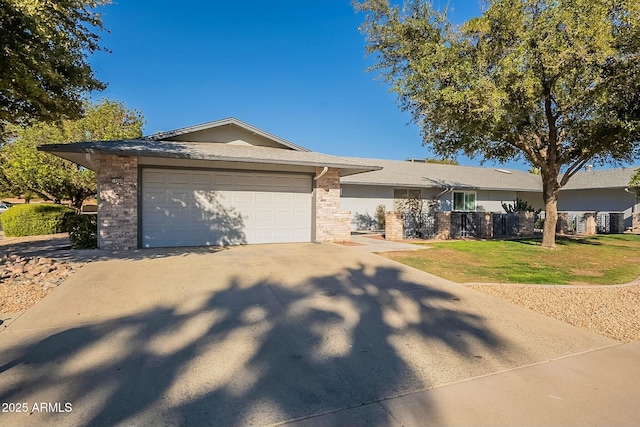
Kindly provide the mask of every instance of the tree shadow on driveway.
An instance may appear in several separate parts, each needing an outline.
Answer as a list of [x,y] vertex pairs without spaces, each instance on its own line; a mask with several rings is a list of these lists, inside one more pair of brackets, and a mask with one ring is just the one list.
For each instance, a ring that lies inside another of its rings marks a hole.
[[402,270],[386,265],[374,268],[362,265],[345,269],[339,275],[315,276],[293,287],[268,279],[248,281],[238,275],[210,294],[205,302],[183,301],[172,306],[163,306],[96,324],[79,326],[48,332],[48,337],[22,338],[17,334],[0,336],[7,351],[0,359],[0,402],[71,402],[74,410],[67,413],[0,414],[0,424],[110,425],[119,424],[154,425],[264,425],[371,404],[373,420],[360,420],[362,424],[396,422],[376,401],[487,372],[485,362],[508,363],[512,353],[519,351],[506,339],[491,331],[484,318],[466,307],[457,293],[407,280]]

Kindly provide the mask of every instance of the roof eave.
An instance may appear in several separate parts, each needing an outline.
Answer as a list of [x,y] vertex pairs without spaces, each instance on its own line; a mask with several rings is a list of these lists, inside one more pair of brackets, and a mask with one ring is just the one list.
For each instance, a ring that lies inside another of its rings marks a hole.
[[69,144],[52,144],[39,146],[38,150],[53,154],[96,171],[100,168],[97,163],[99,156],[104,154],[133,157],[162,158],[189,160],[219,161],[236,163],[265,164],[288,166],[319,167],[339,168],[341,177],[360,173],[381,170],[380,166],[359,165],[336,162],[308,161],[302,161],[281,159],[277,160],[256,158],[225,156],[213,156],[160,152],[132,150],[114,150],[94,149],[87,147],[80,147]]
[[540,192],[542,188],[510,188],[482,187],[465,185],[458,183],[454,183],[438,185],[429,185],[414,183],[388,182],[375,182],[353,181],[342,182],[347,185],[361,185],[378,186],[393,187],[416,188],[429,188],[442,189],[447,188],[471,190],[507,191],[536,192]]

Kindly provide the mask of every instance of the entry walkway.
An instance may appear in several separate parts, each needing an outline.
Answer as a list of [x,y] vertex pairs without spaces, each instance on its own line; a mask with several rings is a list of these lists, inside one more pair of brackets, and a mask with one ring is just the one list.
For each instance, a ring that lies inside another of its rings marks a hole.
[[429,248],[426,246],[387,240],[379,238],[373,237],[375,235],[351,235],[351,241],[359,245],[352,247],[369,252],[386,252],[397,251],[420,250]]

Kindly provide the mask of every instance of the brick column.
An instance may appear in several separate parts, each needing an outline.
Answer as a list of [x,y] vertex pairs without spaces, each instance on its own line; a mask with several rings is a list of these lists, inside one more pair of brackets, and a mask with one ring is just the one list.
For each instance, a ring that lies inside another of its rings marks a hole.
[[124,157],[112,155],[105,155],[101,159],[98,177],[98,246],[103,249],[126,250],[137,248],[138,242],[138,163],[136,157]]
[[589,212],[585,213],[583,218],[586,222],[586,229],[585,234],[587,235],[591,235],[596,234],[597,229],[596,214],[597,213],[593,213]]
[[[345,226],[350,229],[350,216],[347,220],[347,214],[339,212],[340,202],[340,178],[339,169],[333,168],[329,168],[325,174],[315,181],[314,197],[315,213],[315,241],[319,242],[350,241],[350,230],[348,239],[345,232]],[[320,176],[324,168],[316,167],[316,176]]]
[[385,212],[385,239],[390,240],[402,240],[404,237],[404,233],[403,214],[400,212],[395,212],[391,211],[389,212]]
[[556,232],[560,234],[567,234],[569,233],[568,222],[568,213],[564,212],[558,212],[558,217],[556,227]]
[[489,238],[493,237],[493,229],[492,216],[491,212],[477,212],[479,224],[479,237],[484,238]]
[[517,236],[534,236],[534,230],[535,214],[532,212],[519,212],[517,214],[519,226]]
[[451,211],[443,211],[441,212],[437,212],[436,217],[437,228],[436,239],[440,239],[447,240],[451,238],[450,234],[451,226]]
[[351,233],[351,211],[343,211],[336,214],[334,229],[334,241],[341,242],[346,242],[350,241]]
[[632,219],[632,231],[635,233],[640,233],[640,213],[634,213]]

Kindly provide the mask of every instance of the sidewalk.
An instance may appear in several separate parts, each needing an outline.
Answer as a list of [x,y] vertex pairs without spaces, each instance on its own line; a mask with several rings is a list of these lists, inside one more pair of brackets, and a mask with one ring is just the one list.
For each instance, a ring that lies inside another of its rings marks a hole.
[[285,424],[290,427],[347,425],[430,426],[514,426],[518,425],[537,426],[638,426],[640,419],[640,341],[632,343],[623,344],[507,371],[471,379],[427,390],[387,399],[370,404]]

